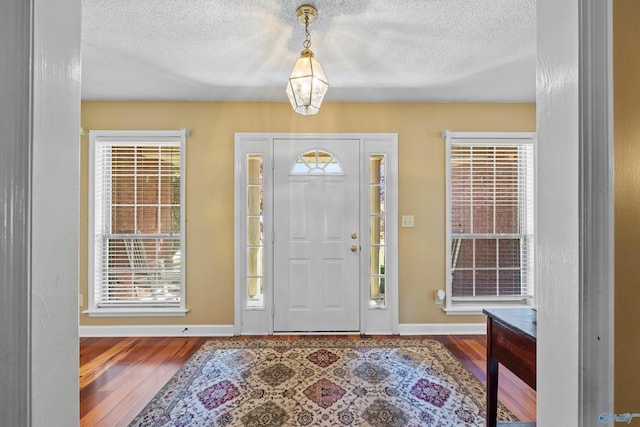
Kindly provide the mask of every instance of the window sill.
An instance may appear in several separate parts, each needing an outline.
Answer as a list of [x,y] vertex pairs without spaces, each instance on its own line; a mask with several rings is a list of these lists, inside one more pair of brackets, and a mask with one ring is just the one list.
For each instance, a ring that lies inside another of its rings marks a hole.
[[135,308],[95,308],[82,311],[82,313],[87,314],[91,317],[152,317],[154,316],[169,317],[185,316],[189,309],[181,308],[170,308],[166,307],[152,308]]
[[519,308],[528,307],[535,308],[529,304],[523,303],[519,304],[515,303],[509,304],[505,304],[495,303],[497,304],[475,305],[460,305],[449,307],[444,307],[442,310],[448,315],[483,315],[482,310],[486,308]]

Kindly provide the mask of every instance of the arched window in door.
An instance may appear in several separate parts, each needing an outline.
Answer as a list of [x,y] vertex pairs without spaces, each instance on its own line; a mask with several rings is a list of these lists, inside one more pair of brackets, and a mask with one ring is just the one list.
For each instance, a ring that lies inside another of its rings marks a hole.
[[345,173],[339,162],[331,153],[317,149],[314,149],[298,156],[291,169],[291,175],[306,175],[313,174],[324,175],[328,174],[335,175],[340,175]]

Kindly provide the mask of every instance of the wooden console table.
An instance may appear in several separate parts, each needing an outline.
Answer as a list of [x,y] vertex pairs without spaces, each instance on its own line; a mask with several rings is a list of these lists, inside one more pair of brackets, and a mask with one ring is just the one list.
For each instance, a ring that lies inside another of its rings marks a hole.
[[487,315],[487,393],[486,426],[493,427],[497,426],[498,380],[498,367],[500,363],[516,375],[535,390],[536,386],[536,359],[537,313],[532,308],[498,308],[496,309],[484,309],[483,313]]

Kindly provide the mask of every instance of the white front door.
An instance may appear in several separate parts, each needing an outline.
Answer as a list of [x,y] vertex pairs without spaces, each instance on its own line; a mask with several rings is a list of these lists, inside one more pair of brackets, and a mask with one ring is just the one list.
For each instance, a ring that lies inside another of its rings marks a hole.
[[274,146],[274,332],[313,331],[360,331],[359,299],[360,235],[359,212],[359,140],[317,140],[275,139]]

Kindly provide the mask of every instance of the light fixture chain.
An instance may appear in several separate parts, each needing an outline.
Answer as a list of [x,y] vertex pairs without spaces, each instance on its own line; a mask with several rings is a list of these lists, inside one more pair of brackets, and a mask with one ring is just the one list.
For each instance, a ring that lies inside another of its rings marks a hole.
[[311,38],[310,33],[308,29],[309,23],[309,16],[306,12],[305,15],[305,35],[306,37],[304,43],[303,41],[303,46],[305,49],[309,49],[311,45]]

